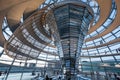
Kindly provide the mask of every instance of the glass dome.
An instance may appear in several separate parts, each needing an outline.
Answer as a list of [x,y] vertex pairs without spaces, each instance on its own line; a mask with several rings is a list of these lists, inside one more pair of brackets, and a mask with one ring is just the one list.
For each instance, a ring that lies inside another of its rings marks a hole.
[[[59,41],[58,37],[57,39],[58,34],[53,35],[54,31],[54,30],[50,28],[57,25],[56,24],[51,16],[48,17],[48,13],[51,14],[51,9],[57,6],[54,4],[58,4],[63,1],[71,1],[69,0],[40,0],[32,1],[34,0],[28,1],[16,1],[11,4],[11,0],[7,0],[9,1],[0,1],[0,13],[1,17],[0,18],[1,33],[0,34],[0,66],[0,72],[6,72],[4,79],[6,80],[10,78],[11,74],[16,73],[22,73],[22,75],[24,79],[24,77],[23,73],[38,72],[39,72],[42,77],[46,75],[46,74],[52,77],[56,75],[63,75],[64,70],[62,65],[61,56],[59,53],[62,53],[61,48],[61,46],[58,46],[54,43],[56,43],[56,39]],[[77,0],[75,1],[82,2],[87,5],[92,9],[94,14],[94,18],[92,22],[89,26],[87,36],[86,34],[82,47],[81,45],[81,50],[80,57],[78,57],[77,66],[78,64],[77,73],[76,71],[77,77],[78,76],[84,79],[84,77],[93,80],[97,80],[98,78],[101,80],[108,80],[117,78],[120,74],[120,57],[119,52],[120,54],[120,9],[119,11],[120,5],[119,0]],[[61,12],[57,13],[55,14],[60,14]],[[65,14],[61,14],[62,17]],[[49,25],[53,23],[53,26]],[[1,67],[4,65],[5,68]],[[35,68],[31,68],[31,66],[33,67]],[[57,20],[57,18],[54,19]],[[74,51],[74,46],[73,49]]]

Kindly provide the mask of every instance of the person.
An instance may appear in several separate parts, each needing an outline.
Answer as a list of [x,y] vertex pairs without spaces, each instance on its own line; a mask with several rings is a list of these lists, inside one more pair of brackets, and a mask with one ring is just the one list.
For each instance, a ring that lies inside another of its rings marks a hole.
[[120,52],[120,48],[118,48],[119,53]]
[[103,41],[101,39],[100,44],[103,44]]
[[47,74],[45,80],[49,80],[49,78]]
[[58,80],[61,80],[61,76],[59,74]]
[[6,74],[7,74],[7,70],[3,73]]
[[117,54],[118,53],[118,49],[116,49]]
[[32,75],[35,75],[35,71],[34,72],[33,70]]
[[0,75],[1,77],[2,73],[0,70]]
[[107,53],[106,49],[105,51],[104,51],[106,55]]

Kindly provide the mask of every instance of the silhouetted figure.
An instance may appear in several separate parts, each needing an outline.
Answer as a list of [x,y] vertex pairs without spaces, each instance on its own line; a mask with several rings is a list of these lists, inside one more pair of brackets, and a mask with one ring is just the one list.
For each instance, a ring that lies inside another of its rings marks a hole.
[[118,48],[119,53],[120,52],[120,48]]
[[33,70],[32,75],[35,75],[35,72]]
[[120,80],[120,78],[116,75],[118,74],[114,74],[115,78],[115,80]]
[[52,78],[49,78],[49,80],[52,80]]
[[7,74],[7,70],[3,73],[6,74]]
[[2,74],[2,72],[0,72],[0,77]]
[[116,49],[117,54],[118,53],[118,49]]
[[70,78],[67,79],[70,80]]
[[100,44],[103,44],[103,41],[101,39]]
[[46,79],[44,80],[49,80],[48,74],[47,76],[46,74]]
[[61,76],[60,77],[59,75],[58,80],[61,80]]

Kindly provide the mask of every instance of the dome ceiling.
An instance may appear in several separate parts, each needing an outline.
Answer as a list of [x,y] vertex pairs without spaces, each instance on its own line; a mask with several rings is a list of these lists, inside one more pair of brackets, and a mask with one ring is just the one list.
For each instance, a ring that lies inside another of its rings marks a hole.
[[[48,54],[52,56],[57,56],[57,50],[54,43],[53,44],[54,39],[48,34],[47,29],[49,29],[47,25],[44,21],[45,21],[46,12],[47,8],[49,11],[49,4],[55,3],[53,1],[49,0],[51,2],[46,1],[44,4],[44,6],[40,6],[39,12],[35,10],[46,0],[35,0],[37,1],[31,0],[6,0],[8,1],[1,0],[0,3],[0,31],[0,44],[3,48],[5,42],[6,42],[5,46],[9,44],[8,43],[12,44],[13,47],[12,48],[19,51],[22,50],[20,53],[23,54],[25,53],[26,58],[28,55],[32,58],[40,57],[39,53],[47,55]],[[84,57],[99,53],[103,53],[105,56],[105,51],[111,54],[112,53],[116,51],[116,49],[118,49],[120,45],[120,26],[119,28],[120,22],[120,5],[119,0],[80,0],[90,5],[94,12],[94,19],[93,23],[90,28],[84,42],[81,55]],[[2,25],[4,18],[5,16],[10,29],[13,33],[13,34],[9,40],[5,40],[2,30]],[[9,50],[6,52],[10,53],[9,56],[17,52],[15,51],[9,52],[9,51],[11,47],[10,44],[8,47],[4,47]],[[24,23],[21,23],[20,20],[22,16],[24,20]],[[113,49],[110,48],[111,45],[116,46],[116,45],[118,46]],[[49,49],[51,49],[54,51],[49,51]],[[25,52],[25,50],[27,50],[30,52]],[[114,31],[116,31],[117,29],[118,33]],[[91,50],[93,50],[92,54],[91,51]],[[20,57],[17,59],[21,59]],[[18,46],[17,47],[17,48],[14,47]],[[40,58],[41,60],[43,59],[41,58]]]

